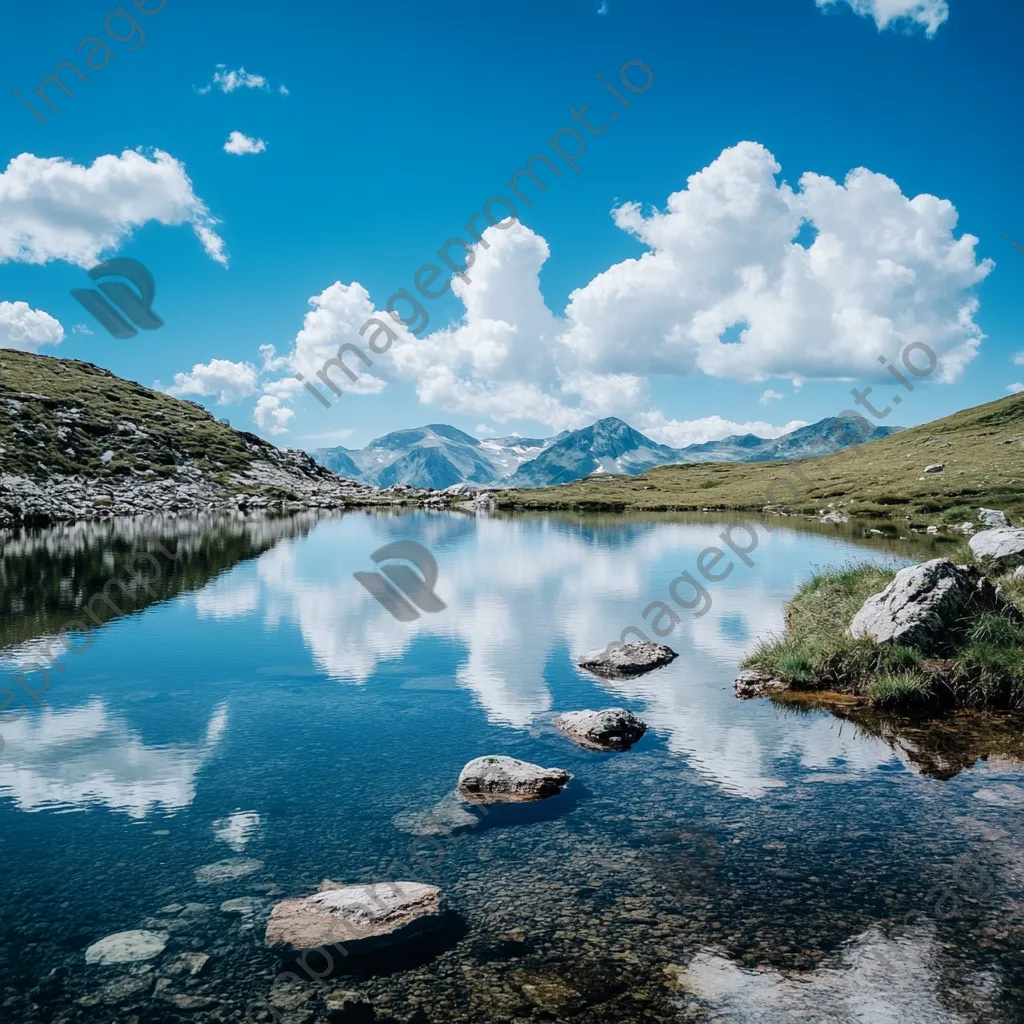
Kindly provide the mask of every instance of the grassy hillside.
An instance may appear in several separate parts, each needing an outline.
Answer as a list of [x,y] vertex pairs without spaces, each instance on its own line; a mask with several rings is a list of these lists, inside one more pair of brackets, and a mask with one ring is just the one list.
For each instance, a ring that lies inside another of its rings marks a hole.
[[[784,512],[814,514],[832,503],[844,514],[882,519],[902,519],[912,523],[952,525],[976,520],[979,505],[1005,510],[1013,522],[1024,522],[1024,397],[1021,393],[831,455],[796,462],[774,463],[719,463],[658,467],[636,477],[598,476],[553,488],[497,492],[495,498],[502,509],[671,510],[763,510],[768,504]],[[944,472],[924,476],[924,466],[943,462]]]
[[[168,396],[120,378],[90,363],[0,349],[0,472],[42,479],[57,475],[83,474],[94,480],[128,475],[133,472],[171,477],[176,465],[189,464],[216,479],[231,471],[243,472],[256,457],[264,457],[275,448],[255,435],[241,433],[221,423],[199,405]],[[110,450],[115,455],[105,463],[101,457]]]

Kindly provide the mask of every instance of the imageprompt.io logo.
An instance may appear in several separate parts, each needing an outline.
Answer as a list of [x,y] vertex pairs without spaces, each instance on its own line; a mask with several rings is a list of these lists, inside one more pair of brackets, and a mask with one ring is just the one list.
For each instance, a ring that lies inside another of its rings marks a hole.
[[138,333],[133,324],[144,330],[156,330],[165,324],[151,309],[155,296],[155,283],[149,271],[139,262],[128,258],[116,258],[100,263],[87,272],[94,281],[109,277],[121,277],[135,285],[134,289],[120,281],[106,282],[98,285],[98,291],[87,289],[72,289],[71,294],[114,338],[125,339],[133,337]]
[[[420,612],[435,613],[443,610],[447,607],[433,591],[438,577],[438,569],[435,559],[425,547],[413,541],[398,541],[386,545],[371,554],[371,559],[380,566],[380,572],[357,572],[353,575],[375,599],[397,620],[407,622],[419,618]],[[401,563],[411,563],[419,572],[415,572],[408,565]],[[381,564],[391,561],[398,564]]]

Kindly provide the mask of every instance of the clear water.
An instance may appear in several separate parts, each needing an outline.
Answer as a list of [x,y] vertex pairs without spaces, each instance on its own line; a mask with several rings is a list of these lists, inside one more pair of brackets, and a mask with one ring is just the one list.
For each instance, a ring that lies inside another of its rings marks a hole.
[[[606,683],[574,666],[579,654],[612,641],[641,615],[726,527],[714,517],[473,518],[459,514],[350,514],[333,518],[107,524],[0,537],[1,685],[22,697],[8,704],[0,760],[0,1003],[5,1021],[372,1021],[1013,1021],[1023,1019],[1024,771],[1017,757],[992,753],[976,720],[920,730],[891,722],[865,728],[822,711],[801,712],[733,697],[732,678],[757,638],[781,629],[784,603],[816,567],[851,560],[900,561],[912,552],[905,542],[775,522],[726,580],[707,585],[711,606],[701,618],[686,610],[668,641],[681,655],[672,665],[635,681]],[[391,875],[438,883],[456,923],[429,945],[364,963],[338,963],[329,977],[298,983],[282,972],[297,969],[262,947],[263,922],[274,900],[313,892],[322,881],[369,882]],[[575,773],[564,794],[541,804],[502,809],[452,837],[417,838],[408,823],[447,795],[467,760],[498,752]],[[384,543],[412,538],[435,554],[444,611],[399,623],[352,577]],[[127,615],[110,614],[73,653],[51,638],[138,551],[157,540],[180,553]],[[556,712],[624,704],[646,719],[651,730],[630,752],[607,754],[578,749],[550,724]],[[111,966],[85,963],[84,949],[107,934],[142,928],[167,933],[167,948],[154,959]],[[18,671],[49,656],[59,654],[40,707],[15,688]],[[214,882],[200,868],[227,861],[237,876]],[[183,965],[186,951],[211,957],[194,976]],[[340,990],[359,992],[362,1005],[341,1011]],[[954,754],[933,748],[940,728]]]

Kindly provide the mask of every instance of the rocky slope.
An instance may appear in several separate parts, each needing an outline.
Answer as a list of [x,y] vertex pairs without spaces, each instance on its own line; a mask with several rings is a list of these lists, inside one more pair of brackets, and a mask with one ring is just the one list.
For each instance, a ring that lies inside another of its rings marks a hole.
[[330,508],[392,500],[364,483],[340,478],[302,452],[280,449],[253,434],[236,431],[195,403],[180,400],[119,378],[92,364],[3,349],[0,353],[0,527],[169,511],[188,512],[243,507]]

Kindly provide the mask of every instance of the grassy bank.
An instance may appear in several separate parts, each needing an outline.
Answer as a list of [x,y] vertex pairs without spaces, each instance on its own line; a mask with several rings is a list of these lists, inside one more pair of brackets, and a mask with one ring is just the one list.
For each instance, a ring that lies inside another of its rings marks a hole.
[[[963,624],[961,633],[952,637],[945,657],[928,659],[913,648],[853,638],[848,632],[849,623],[868,597],[883,590],[897,570],[866,564],[838,567],[821,572],[805,584],[787,606],[785,636],[762,641],[744,665],[790,684],[792,691],[832,691],[864,699],[875,707],[908,709],[951,707],[997,709],[1024,709],[1024,627],[999,613],[982,614]],[[1008,600],[1024,611],[1024,582],[1003,577],[1000,581]],[[954,561],[967,561],[952,554]]]
[[[559,509],[620,511],[721,510],[762,511],[767,506],[789,513],[814,515],[832,503],[846,515],[908,522],[917,525],[952,525],[977,519],[978,506],[1005,509],[1013,521],[1024,521],[1024,394],[1012,396],[834,454],[792,463],[710,463],[661,467],[635,477],[601,475],[553,488],[507,491],[494,495],[503,509]],[[943,472],[924,476],[924,467],[943,462]]]

